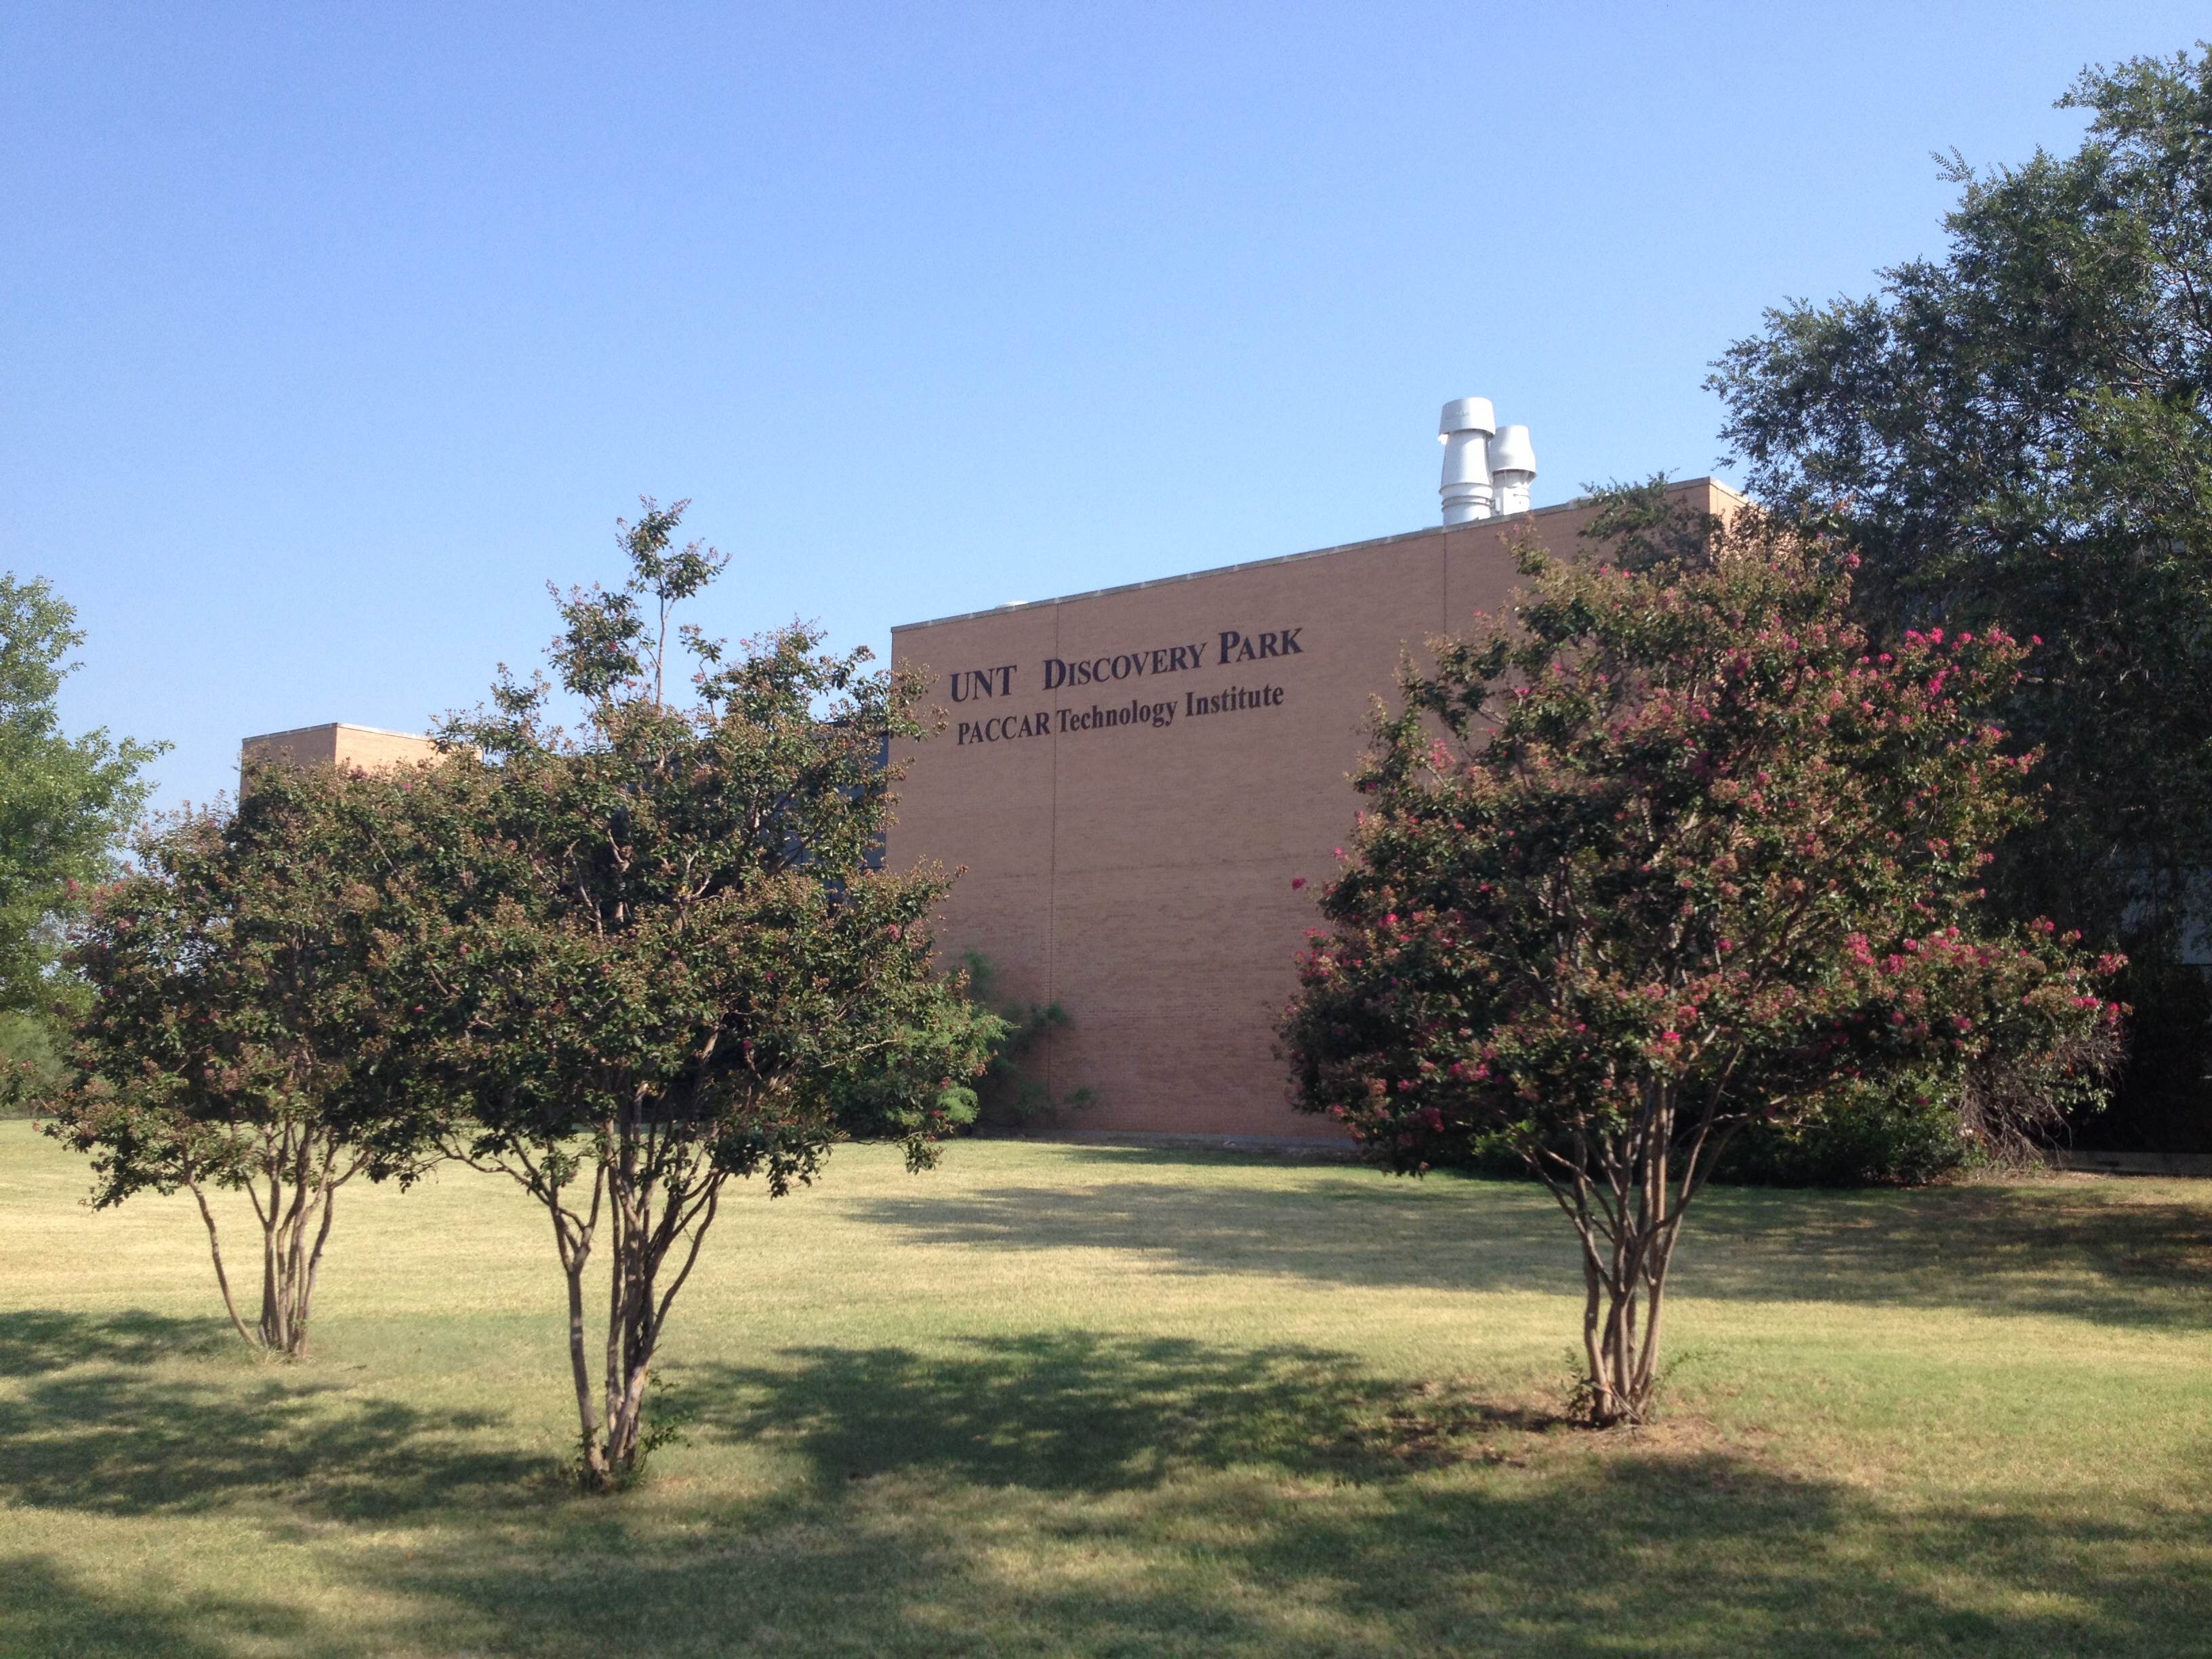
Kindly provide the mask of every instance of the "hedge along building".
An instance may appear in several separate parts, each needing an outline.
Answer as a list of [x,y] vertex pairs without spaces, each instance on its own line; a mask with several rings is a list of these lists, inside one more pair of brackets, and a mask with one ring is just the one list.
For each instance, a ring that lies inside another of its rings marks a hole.
[[[1578,503],[1529,511],[1534,461],[1525,428],[1496,429],[1488,401],[1470,398],[1444,408],[1443,524],[1428,530],[893,629],[894,661],[930,672],[945,732],[898,754],[910,763],[886,852],[894,868],[926,858],[965,868],[945,907],[939,942],[949,957],[974,951],[994,966],[996,993],[1023,1002],[1058,1003],[1068,1017],[1029,1064],[1054,1095],[1087,1088],[1092,1103],[1056,1126],[1075,1133],[1334,1140],[1336,1126],[1291,1109],[1273,1028],[1295,982],[1294,960],[1358,808],[1348,776],[1364,746],[1375,696],[1392,693],[1401,653],[1500,606],[1518,580],[1510,545],[1526,534],[1560,556],[1572,553],[1593,510]],[[1674,498],[1719,514],[1741,499],[1711,478],[1675,485]]]

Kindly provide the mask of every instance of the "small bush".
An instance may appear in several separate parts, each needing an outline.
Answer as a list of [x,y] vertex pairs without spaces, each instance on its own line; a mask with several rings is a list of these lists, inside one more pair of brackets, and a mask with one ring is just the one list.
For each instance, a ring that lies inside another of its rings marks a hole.
[[2072,1126],[2076,1145],[2106,1151],[2197,1153],[2212,1152],[2212,988],[2204,968],[2182,961],[2170,939],[2130,942],[2129,963],[2117,981],[2115,994],[2135,1007],[2128,1055],[2110,1107],[2101,1114],[2084,1115]]
[[1931,1085],[1911,1083],[1887,1091],[1871,1087],[1795,1123],[1753,1126],[1723,1154],[1715,1178],[1734,1183],[1792,1187],[1840,1187],[1927,1184],[1990,1162],[1990,1154],[1964,1127],[1959,1105]]
[[1069,1018],[1060,1004],[1005,1001],[994,997],[998,969],[984,954],[970,951],[963,957],[970,1000],[1004,1018],[1009,1028],[977,1085],[978,1127],[1008,1128],[1054,1122],[1066,1111],[1082,1109],[1094,1103],[1094,1092],[1085,1087],[1055,1094],[1039,1074],[1039,1048],[1054,1032],[1069,1026]]
[[0,1119],[21,1119],[35,1115],[41,1103],[53,1094],[63,1080],[64,1068],[51,1019],[40,1012],[0,1012]]

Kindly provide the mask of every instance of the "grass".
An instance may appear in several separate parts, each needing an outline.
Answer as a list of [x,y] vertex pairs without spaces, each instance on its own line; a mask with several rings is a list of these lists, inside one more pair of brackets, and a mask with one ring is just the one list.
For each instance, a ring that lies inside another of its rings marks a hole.
[[1154,1152],[965,1143],[921,1178],[874,1148],[841,1151],[817,1191],[732,1206],[675,1319],[667,1379],[689,1429],[639,1491],[602,1501],[572,1496],[556,1278],[544,1225],[503,1187],[453,1170],[416,1192],[343,1194],[307,1364],[256,1364],[222,1324],[189,1200],[85,1211],[82,1168],[21,1123],[0,1123],[0,1653],[46,1656],[926,1654],[2184,1654],[2212,1644],[2212,1191],[2185,1182],[2066,1180],[1900,1194],[1715,1193],[1682,1250],[1666,1420],[1644,1435],[1594,1436],[1556,1425],[1579,1308],[1565,1225],[1531,1188]]

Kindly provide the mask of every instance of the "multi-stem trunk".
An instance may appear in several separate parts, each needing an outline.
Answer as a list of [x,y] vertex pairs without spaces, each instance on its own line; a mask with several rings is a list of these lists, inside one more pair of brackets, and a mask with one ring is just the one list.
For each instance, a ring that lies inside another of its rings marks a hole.
[[[683,1127],[637,1121],[629,1125],[610,1175],[611,1249],[609,1264],[609,1304],[603,1380],[605,1462],[614,1479],[628,1479],[639,1469],[647,1449],[645,1407],[653,1364],[671,1305],[695,1266],[705,1236],[714,1218],[725,1176]],[[679,1264],[664,1287],[662,1274],[673,1259]]]
[[[678,1129],[641,1121],[609,1126],[595,1152],[588,1206],[571,1207],[540,1166],[530,1165],[527,1183],[549,1208],[568,1291],[569,1355],[580,1432],[579,1478],[588,1491],[617,1489],[636,1475],[647,1450],[646,1407],[653,1364],[671,1304],[690,1273],[717,1210],[723,1176],[707,1152]],[[605,1218],[607,1307],[602,1367],[595,1387],[586,1313],[586,1276]],[[673,1257],[680,1263],[664,1287],[663,1273]]]
[[1639,1223],[1611,1237],[1596,1229],[1583,1241],[1586,1291],[1584,1332],[1586,1373],[1583,1388],[1584,1413],[1593,1427],[1638,1425],[1648,1420],[1657,1380],[1656,1363],[1662,1326],[1667,1273],[1674,1240],[1674,1224],[1670,1219],[1651,1226]]
[[259,1169],[240,1182],[253,1206],[262,1238],[261,1304],[258,1319],[251,1328],[240,1316],[228,1275],[217,1224],[202,1180],[187,1181],[201,1212],[221,1294],[234,1328],[250,1347],[295,1360],[307,1357],[313,1293],[320,1262],[334,1220],[336,1190],[356,1171],[331,1138],[294,1123],[273,1124],[263,1146]]
[[1685,1146],[1676,1146],[1682,1113],[1671,1089],[1654,1086],[1633,1121],[1601,1134],[1579,1134],[1571,1152],[1538,1151],[1531,1159],[1578,1231],[1585,1285],[1581,1413],[1592,1426],[1634,1425],[1649,1420],[1659,1379],[1658,1363],[1669,1271],[1686,1206],[1701,1185],[1726,1138],[1710,1108],[1691,1120]]

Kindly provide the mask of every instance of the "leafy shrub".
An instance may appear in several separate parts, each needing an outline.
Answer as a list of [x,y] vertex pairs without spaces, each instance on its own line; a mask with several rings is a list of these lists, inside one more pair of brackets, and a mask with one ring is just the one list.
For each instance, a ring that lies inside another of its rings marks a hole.
[[1055,1094],[1042,1075],[1040,1048],[1054,1032],[1066,1028],[1071,1021],[1061,1005],[1001,1000],[994,996],[999,969],[982,952],[969,951],[963,957],[969,999],[1005,1022],[1006,1030],[977,1087],[979,1127],[1009,1128],[1056,1122],[1064,1112],[1081,1109],[1095,1103],[1094,1091],[1081,1087]]
[[1927,1184],[1987,1164],[1994,1156],[1963,1123],[1959,1097],[1929,1079],[1909,1079],[1892,1086],[1863,1085],[1820,1102],[1801,1121],[1753,1126],[1722,1155],[1714,1178],[1726,1182],[1790,1187],[1843,1187]]

